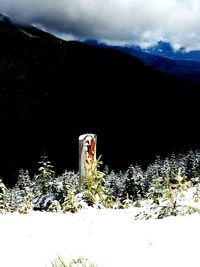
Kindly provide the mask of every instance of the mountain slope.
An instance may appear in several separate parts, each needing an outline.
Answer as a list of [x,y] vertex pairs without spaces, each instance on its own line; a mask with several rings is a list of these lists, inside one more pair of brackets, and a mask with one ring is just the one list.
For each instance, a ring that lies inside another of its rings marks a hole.
[[180,59],[177,55],[177,58],[174,54],[174,58],[170,58],[166,57],[161,53],[160,54],[152,51],[153,50],[148,50],[145,52],[139,49],[131,48],[118,47],[118,49],[127,53],[141,60],[147,65],[153,66],[155,68],[159,70],[176,76],[187,81],[195,83],[200,84],[200,63],[199,61],[191,60],[187,60],[186,56],[185,59]]
[[11,180],[16,176],[20,167],[37,170],[37,163],[40,156],[45,152],[57,167],[58,171],[69,169],[77,169],[78,163],[77,141],[79,134],[90,132],[98,133],[98,153],[103,155],[104,164],[116,169],[126,168],[130,164],[136,162],[142,163],[153,158],[156,154],[169,153],[173,150],[178,150],[194,146],[199,147],[199,131],[196,127],[199,116],[199,87],[182,81],[146,66],[139,60],[122,52],[111,49],[100,48],[76,42],[67,42],[54,37],[33,27],[28,28],[14,25],[4,21],[0,21],[0,119],[1,129],[0,133],[1,161],[0,175]]
[[[195,51],[187,53],[182,51],[174,52],[169,44],[160,42],[156,47],[150,48],[145,50],[140,48],[139,46],[132,46],[128,47],[120,46],[113,46],[112,48],[117,50],[122,51],[140,60],[147,66],[151,66],[158,70],[175,76],[186,81],[198,84],[200,84],[200,63],[199,59],[200,51]],[[110,46],[91,40],[88,40],[87,43],[95,46],[105,48]]]

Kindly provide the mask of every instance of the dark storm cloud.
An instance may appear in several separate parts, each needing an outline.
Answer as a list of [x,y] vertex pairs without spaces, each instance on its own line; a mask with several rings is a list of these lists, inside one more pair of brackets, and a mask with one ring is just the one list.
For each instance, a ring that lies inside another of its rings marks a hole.
[[16,21],[22,23],[36,25],[43,29],[58,35],[66,39],[83,39],[87,38],[100,40],[110,44],[134,44],[142,46],[143,48],[153,46],[160,40],[170,42],[175,50],[183,46],[188,50],[200,49],[200,1],[198,0],[110,0],[17,0],[0,0],[0,12],[9,15]]

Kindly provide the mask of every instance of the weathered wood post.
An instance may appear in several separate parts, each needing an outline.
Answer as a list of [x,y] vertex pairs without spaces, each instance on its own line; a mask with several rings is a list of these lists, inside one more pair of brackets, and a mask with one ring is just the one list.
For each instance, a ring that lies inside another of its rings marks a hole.
[[96,153],[97,135],[95,134],[84,134],[79,136],[79,185],[80,189],[86,176],[86,173],[92,171],[94,167],[94,164],[96,160]]

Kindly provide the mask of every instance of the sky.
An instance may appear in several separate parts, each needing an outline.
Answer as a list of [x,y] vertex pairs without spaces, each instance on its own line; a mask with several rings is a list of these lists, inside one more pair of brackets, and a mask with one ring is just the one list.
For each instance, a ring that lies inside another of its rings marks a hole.
[[183,46],[187,51],[196,50],[200,50],[200,1],[198,0],[109,0],[20,0],[0,0],[0,12],[11,17],[16,21],[21,23],[34,25],[42,29],[50,32],[62,38],[69,40],[78,40],[93,39],[104,42],[110,45],[138,45],[145,49],[154,46],[159,41],[170,42],[175,51]]
[[158,220],[133,220],[134,213],[132,209],[123,210],[105,209],[100,209],[90,209],[82,210],[75,214],[68,213],[64,214],[60,213],[35,212],[25,215],[16,213],[3,215],[0,215],[1,238],[0,247],[0,266],[5,267],[11,267],[15,266],[26,267],[52,267],[51,262],[55,260],[58,254],[67,264],[72,258],[76,259],[80,257],[87,258],[98,267],[130,267],[134,266],[141,267],[160,267],[179,266],[183,267],[194,266],[199,266],[199,247],[200,233],[199,229],[200,221],[200,215],[172,217]]

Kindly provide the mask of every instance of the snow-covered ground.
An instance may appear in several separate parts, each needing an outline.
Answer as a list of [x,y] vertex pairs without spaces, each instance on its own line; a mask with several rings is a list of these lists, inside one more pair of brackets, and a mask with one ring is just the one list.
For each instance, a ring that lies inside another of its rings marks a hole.
[[0,227],[1,231],[0,240],[0,267],[46,267],[51,266],[51,262],[59,255],[68,263],[72,258],[84,257],[95,263],[100,267],[131,267],[150,266],[154,267],[185,266],[200,266],[199,253],[200,231],[200,215],[195,215],[180,217],[170,217],[160,220],[134,220],[135,209],[120,210],[108,209],[97,210],[95,209],[83,210],[75,214],[68,213],[64,214],[41,212],[32,212],[27,215],[14,214],[0,215]]

